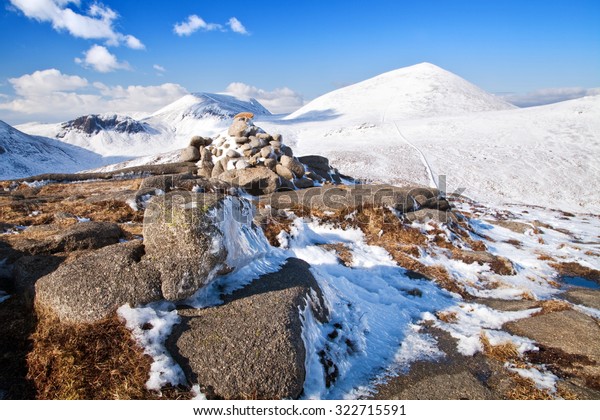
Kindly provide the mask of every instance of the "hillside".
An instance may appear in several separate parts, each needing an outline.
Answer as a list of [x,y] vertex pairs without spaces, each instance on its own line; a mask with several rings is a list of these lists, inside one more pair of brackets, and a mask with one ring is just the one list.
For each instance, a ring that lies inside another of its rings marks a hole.
[[113,162],[119,158],[112,161],[88,150],[52,139],[30,136],[1,121],[0,122],[0,179],[14,179],[42,173],[55,172],[73,172],[78,170],[87,169]]
[[335,120],[339,118],[345,121],[382,122],[389,120],[420,118],[455,115],[486,111],[514,109],[515,107],[470,83],[456,75],[430,63],[422,63],[385,73],[361,82],[328,93],[317,98],[284,119],[289,120]]

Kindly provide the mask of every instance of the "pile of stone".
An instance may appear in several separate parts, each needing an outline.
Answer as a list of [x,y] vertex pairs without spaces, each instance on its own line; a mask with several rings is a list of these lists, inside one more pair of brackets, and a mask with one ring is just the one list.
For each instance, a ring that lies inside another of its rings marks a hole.
[[317,156],[295,157],[291,148],[283,143],[282,134],[270,134],[252,123],[253,114],[245,112],[236,115],[232,124],[226,133],[219,134],[215,139],[198,136],[193,136],[188,147],[182,151],[181,162],[196,162],[199,175],[205,178],[216,178],[241,187],[253,195],[262,195],[277,191],[307,188],[328,183],[338,184],[342,181],[336,170],[330,167],[327,158]]

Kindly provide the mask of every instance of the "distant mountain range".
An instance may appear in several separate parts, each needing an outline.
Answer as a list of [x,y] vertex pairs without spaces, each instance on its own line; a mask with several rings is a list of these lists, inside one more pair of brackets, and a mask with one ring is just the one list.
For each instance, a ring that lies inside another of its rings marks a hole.
[[[3,127],[0,137],[2,150],[12,150],[0,154],[1,177],[10,178],[52,171],[81,170],[119,161],[112,169],[147,163],[164,163],[179,159],[177,150],[186,146],[193,135],[214,136],[227,128],[232,116],[240,112],[254,112],[256,124],[273,133],[281,133],[286,143],[294,148],[295,154],[320,154],[328,157],[337,168],[351,176],[395,184],[428,184],[455,190],[464,188],[464,194],[481,201],[493,203],[525,203],[576,211],[600,211],[600,196],[591,186],[600,182],[600,96],[587,97],[556,104],[520,109],[485,91],[456,75],[432,64],[422,63],[382,74],[367,80],[333,91],[315,99],[287,117],[274,117],[256,99],[242,100],[228,95],[203,93],[187,95],[154,113],[136,119],[123,115],[86,115],[61,124],[25,124],[16,127],[25,133]],[[34,152],[15,146],[15,135]]]

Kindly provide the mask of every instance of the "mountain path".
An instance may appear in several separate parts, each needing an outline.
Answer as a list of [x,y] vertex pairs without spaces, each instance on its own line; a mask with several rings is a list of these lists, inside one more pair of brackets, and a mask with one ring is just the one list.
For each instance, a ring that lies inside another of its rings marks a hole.
[[411,147],[418,153],[420,158],[422,162],[425,167],[429,180],[429,186],[433,188],[438,188],[438,185],[436,181],[432,170],[430,164],[429,164],[425,155],[420,149],[411,142],[403,135],[395,121],[392,121],[393,124],[400,137],[405,143]]

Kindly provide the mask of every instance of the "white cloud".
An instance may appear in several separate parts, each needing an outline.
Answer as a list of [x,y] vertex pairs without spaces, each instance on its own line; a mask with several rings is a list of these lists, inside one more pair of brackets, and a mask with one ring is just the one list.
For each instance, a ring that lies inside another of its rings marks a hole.
[[232,31],[236,33],[247,35],[249,34],[244,25],[235,17],[231,17],[228,22],[228,24]]
[[154,63],[153,68],[159,72],[166,72],[166,70],[163,66],[156,64],[155,65]]
[[536,106],[554,103],[567,100],[575,99],[586,96],[600,95],[600,88],[565,87],[567,88],[551,88],[541,89],[524,94],[508,94],[500,95],[503,99],[515,105],[522,107]]
[[43,95],[55,91],[74,91],[88,86],[88,81],[84,78],[73,75],[63,75],[58,69],[46,69],[48,70],[36,71],[31,74],[27,74],[17,78],[11,78],[9,81],[18,95],[27,97]]
[[17,95],[8,101],[0,102],[0,110],[4,111],[1,118],[14,124],[31,121],[42,121],[55,122],[68,120],[84,114],[95,113],[115,112],[129,114],[153,112],[185,95],[187,92],[181,85],[169,83],[153,86],[108,86],[98,82],[90,83],[85,79],[76,76],[63,74],[55,69],[38,71],[9,80]]
[[141,50],[145,49],[145,45],[137,38],[132,35],[125,35],[123,38],[125,43],[129,48],[133,49],[137,49]]
[[177,35],[182,36],[188,36],[201,29],[205,31],[221,30],[223,28],[221,24],[209,23],[205,22],[202,18],[194,14],[189,16],[186,21],[179,23],[175,24],[173,30]]
[[290,113],[301,107],[305,102],[302,95],[286,87],[275,89],[271,91],[267,91],[239,82],[235,82],[227,86],[225,93],[235,96],[242,99],[255,98],[270,111],[275,114],[284,113]]
[[133,49],[143,49],[144,45],[135,36],[121,34],[114,29],[114,22],[118,17],[118,13],[106,6],[96,3],[91,6],[86,14],[77,13],[67,6],[71,3],[80,5],[79,0],[10,0],[11,4],[29,18],[42,22],[50,22],[53,28],[58,31],[65,30],[75,37],[87,39],[97,39],[104,40],[110,45],[118,45],[122,43]]
[[93,45],[89,50],[85,52],[83,58],[76,58],[75,62],[85,67],[90,67],[99,72],[104,73],[110,72],[121,69],[127,70],[131,70],[130,65],[126,62],[117,61],[117,57],[109,52],[106,47],[98,45]]

